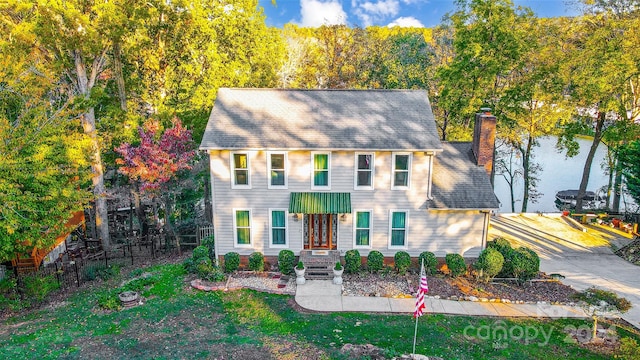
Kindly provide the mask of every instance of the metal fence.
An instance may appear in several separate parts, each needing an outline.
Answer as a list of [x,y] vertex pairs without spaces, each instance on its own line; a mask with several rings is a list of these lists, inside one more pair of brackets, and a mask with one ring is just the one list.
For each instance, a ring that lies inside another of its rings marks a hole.
[[83,283],[100,278],[105,279],[112,276],[115,268],[132,265],[146,263],[155,258],[174,253],[184,246],[193,247],[199,245],[202,239],[213,234],[213,227],[198,227],[195,235],[180,235],[176,244],[163,239],[163,234],[151,233],[144,242],[141,237],[132,237],[123,242],[115,244],[108,252],[96,246],[92,252],[88,246],[79,252],[67,251],[61,254],[57,260],[42,266],[36,271],[20,271],[16,268],[12,269],[6,269],[6,276],[15,276],[19,287],[26,277],[37,277],[41,278],[52,277],[57,281],[61,289],[81,286]]

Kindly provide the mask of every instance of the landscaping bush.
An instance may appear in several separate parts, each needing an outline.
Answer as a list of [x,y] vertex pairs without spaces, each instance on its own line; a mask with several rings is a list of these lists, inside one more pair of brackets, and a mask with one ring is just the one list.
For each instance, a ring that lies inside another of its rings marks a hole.
[[253,271],[257,271],[260,272],[264,271],[264,257],[262,253],[258,252],[253,252],[249,257],[249,269]]
[[361,267],[361,258],[360,254],[358,250],[352,249],[354,250],[348,250],[345,254],[345,269],[347,273],[358,273]]
[[596,288],[595,287],[591,287],[583,291],[576,293],[572,297],[579,301],[583,301],[590,305],[600,306],[604,303],[615,308],[617,311],[624,312],[628,311],[631,307],[631,303],[625,298],[619,297],[613,292]]
[[209,235],[211,236],[204,237],[201,241],[201,246],[205,246],[208,250],[208,255],[212,262],[215,262],[215,252],[214,239],[213,235]]
[[498,237],[493,240],[488,242],[487,244],[487,248],[493,248],[498,251],[502,254],[504,258],[507,258],[509,253],[514,249],[512,247],[508,240],[504,239],[505,238]]
[[209,256],[209,251],[207,247],[203,245],[202,245],[195,247],[192,253],[192,257],[195,263],[198,259],[207,258],[211,260]]
[[502,269],[497,276],[504,278],[514,277],[514,273],[513,268],[512,259],[514,251],[511,246],[509,242],[503,238],[499,237],[487,243],[487,248],[492,248],[496,250],[502,254],[503,258],[503,264]]
[[520,247],[512,251],[510,259],[513,277],[518,278],[522,282],[533,279],[539,272],[540,261],[538,255],[531,249],[524,247]]
[[488,247],[481,252],[475,264],[474,262],[474,268],[479,271],[479,277],[485,281],[489,281],[494,277],[499,274],[502,269],[504,262],[504,257],[499,251],[494,248]]
[[[224,268],[225,272],[229,273],[238,270],[240,263],[240,257],[238,253],[236,252],[230,252],[224,255]],[[208,251],[207,253],[207,259],[208,257]]]
[[418,265],[424,264],[425,270],[427,275],[433,275],[435,274],[437,270],[437,266],[438,262],[436,257],[432,252],[427,251],[420,253],[420,254],[418,258]]
[[404,251],[399,251],[394,255],[394,259],[395,267],[399,274],[404,275],[410,267],[411,265],[411,259],[410,254]]
[[337,261],[334,267],[334,270],[339,271],[343,269],[343,267],[340,261]]
[[284,249],[279,252],[278,259],[278,264],[280,272],[285,275],[289,275],[293,273],[293,270],[295,258],[293,251]]
[[216,282],[220,282],[225,280],[226,276],[219,267],[214,266],[210,260],[206,258],[206,261],[202,261],[201,263],[197,265],[197,273],[200,279]]
[[445,259],[446,264],[450,272],[452,277],[457,277],[466,273],[467,267],[463,257],[459,254],[446,254]]
[[371,250],[373,251],[370,251],[367,257],[367,266],[368,270],[372,273],[375,273],[383,269],[384,263],[384,255],[380,252],[376,250]]

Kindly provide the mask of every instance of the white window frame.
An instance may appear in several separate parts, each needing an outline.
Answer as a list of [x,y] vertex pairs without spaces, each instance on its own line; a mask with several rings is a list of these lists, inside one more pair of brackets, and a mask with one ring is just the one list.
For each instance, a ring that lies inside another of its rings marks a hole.
[[[287,209],[274,208],[270,208],[269,210],[269,248],[289,248],[289,228],[288,223],[289,219],[289,214]],[[284,211],[285,217],[285,222],[284,226],[285,234],[285,244],[274,244],[273,241],[273,231],[272,233],[273,228],[272,213],[275,211]]]
[[[311,185],[311,189],[318,190],[331,190],[331,152],[323,151],[312,151],[311,154],[311,177],[310,181]],[[326,186],[322,185],[315,185],[314,181],[315,175],[315,160],[314,162],[315,155],[328,155],[328,165],[327,163],[328,179]]]
[[[408,249],[409,229],[409,221],[410,213],[408,209],[390,209],[389,212],[389,218],[388,241],[388,249],[397,249],[406,250]],[[392,245],[392,231],[393,213],[398,212],[405,212],[405,225],[404,229],[405,233],[404,240],[404,245],[402,246]]]
[[[267,181],[268,189],[288,189],[288,176],[289,172],[288,157],[288,152],[284,151],[267,151]],[[271,155],[284,155],[284,185],[272,185],[271,180],[272,165],[271,160]]]
[[[408,152],[392,152],[391,173],[391,190],[405,190],[410,189],[411,185],[412,165],[412,153]],[[395,168],[396,162],[396,155],[408,155],[408,162],[407,186],[395,186],[395,176],[396,172]]]
[[[374,190],[375,168],[375,153],[371,152],[356,152],[354,159],[354,190]],[[358,157],[361,155],[371,155],[371,167],[369,171],[371,172],[371,184],[364,186],[358,185],[358,175],[359,171],[368,171],[366,170],[360,170],[358,167]]]
[[[234,248],[253,248],[253,240],[254,232],[253,227],[252,210],[247,208],[232,208],[233,232],[233,240]],[[249,244],[237,244],[238,235],[237,216],[237,211],[249,211],[249,227],[250,233],[249,240]]]
[[[352,215],[353,221],[353,249],[372,249],[373,231],[373,209],[355,209]],[[356,241],[357,237],[357,229],[365,229],[363,228],[357,228],[357,213],[361,212],[369,212],[369,245],[357,245]]]
[[[251,189],[251,157],[249,152],[243,151],[235,151],[230,153],[231,187],[233,189]],[[247,161],[247,185],[242,184],[240,185],[236,184],[236,171],[234,157],[235,154],[242,155],[246,155]]]

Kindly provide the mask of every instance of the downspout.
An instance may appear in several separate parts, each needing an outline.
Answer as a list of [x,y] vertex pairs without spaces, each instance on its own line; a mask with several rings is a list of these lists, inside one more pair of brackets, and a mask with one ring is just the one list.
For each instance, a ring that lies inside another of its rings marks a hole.
[[214,177],[212,169],[212,161],[213,151],[208,151],[209,157],[210,186],[211,190],[211,199],[212,215],[212,219],[214,238],[215,263],[216,267],[220,267],[219,260],[219,255],[218,244],[219,238],[218,238],[216,222],[217,214],[215,210],[216,200],[214,188]]
[[433,159],[435,155],[433,152],[428,152],[430,153],[425,153],[428,155],[428,159],[429,165],[428,167],[429,171],[427,189],[427,199],[430,200],[432,199],[432,193],[433,163]]

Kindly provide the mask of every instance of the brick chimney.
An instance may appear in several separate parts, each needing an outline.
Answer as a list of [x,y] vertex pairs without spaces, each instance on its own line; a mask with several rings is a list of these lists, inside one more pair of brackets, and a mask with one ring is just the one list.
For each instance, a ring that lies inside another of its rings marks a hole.
[[472,149],[474,155],[476,159],[476,164],[480,166],[484,166],[487,173],[490,177],[493,185],[493,166],[496,128],[496,117],[491,114],[491,108],[481,108],[481,112],[476,114],[475,119]]

